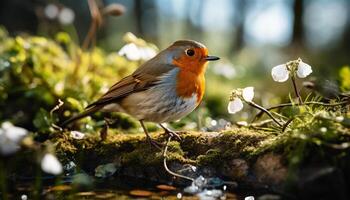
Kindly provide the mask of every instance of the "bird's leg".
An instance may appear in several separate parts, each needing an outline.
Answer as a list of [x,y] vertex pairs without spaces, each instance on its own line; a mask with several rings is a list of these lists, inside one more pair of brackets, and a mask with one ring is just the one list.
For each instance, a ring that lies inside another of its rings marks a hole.
[[148,132],[148,131],[145,126],[143,120],[140,120],[140,123],[146,135],[146,137],[148,141],[151,145],[152,146],[160,150],[162,150],[161,146],[163,145],[159,143],[151,138]]
[[169,135],[170,136],[177,138],[179,140],[181,140],[181,138],[176,132],[165,127],[163,124],[159,123],[160,126],[164,129],[165,133]]

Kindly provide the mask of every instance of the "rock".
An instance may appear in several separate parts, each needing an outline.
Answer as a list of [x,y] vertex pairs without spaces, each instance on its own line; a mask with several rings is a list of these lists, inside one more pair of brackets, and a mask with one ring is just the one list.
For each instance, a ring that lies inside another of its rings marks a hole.
[[176,171],[180,174],[188,177],[195,178],[199,176],[197,172],[197,167],[194,166],[189,164],[184,164],[184,165],[177,162],[173,162],[170,164],[170,168]]
[[261,200],[280,200],[281,198],[281,196],[273,194],[265,194],[260,196],[256,199]]
[[258,180],[258,181],[263,182],[269,184],[274,184],[276,185],[281,183],[286,180],[287,174],[287,170],[286,166],[283,165],[281,161],[282,157],[281,155],[277,155],[272,153],[268,153],[258,158],[254,166],[254,172]]
[[224,175],[229,177],[234,180],[242,180],[246,178],[249,172],[249,166],[247,162],[245,160],[241,159],[234,159],[230,161],[225,165],[224,166],[222,172]]
[[117,169],[114,163],[107,163],[109,164],[101,165],[97,166],[95,170],[95,176],[99,178],[105,178],[113,175],[117,170]]
[[209,190],[206,189],[196,195],[198,196],[200,200],[214,200],[218,199],[224,195],[222,191],[220,190],[215,189]]
[[300,177],[297,183],[297,187],[299,199],[305,200],[314,199],[330,199],[345,200],[349,199],[348,187],[344,179],[344,175],[341,170],[335,167],[326,166],[322,167],[316,166],[318,167],[310,167],[302,171],[299,176]]

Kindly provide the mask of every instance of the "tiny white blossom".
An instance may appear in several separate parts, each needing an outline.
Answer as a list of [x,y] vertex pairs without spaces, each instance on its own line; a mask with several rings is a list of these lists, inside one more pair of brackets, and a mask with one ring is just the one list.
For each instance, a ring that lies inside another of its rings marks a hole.
[[149,47],[140,47],[139,49],[141,56],[142,59],[144,60],[148,60],[152,58],[156,55],[156,51],[153,49]]
[[271,74],[274,81],[279,82],[283,82],[287,81],[287,80],[289,77],[289,72],[287,68],[286,64],[281,64],[283,65],[279,65],[272,68]]
[[130,43],[125,45],[119,50],[118,54],[122,56],[126,56],[127,59],[134,61],[140,60],[141,58],[141,56],[138,50],[138,48],[135,43]]
[[20,127],[13,126],[11,123],[7,122],[3,122],[1,127],[0,130],[0,154],[4,155],[8,155],[12,154],[16,152],[20,149],[20,145],[19,144],[22,140],[28,133],[29,132],[25,129]]
[[57,6],[54,4],[49,4],[44,8],[44,12],[47,17],[47,18],[51,19],[55,19],[58,15],[59,14],[59,10]]
[[176,197],[178,198],[176,199],[182,199],[183,196],[182,193],[177,193]]
[[55,156],[49,153],[48,153],[46,154],[45,154],[41,162],[41,167],[43,171],[50,174],[57,175],[61,173],[62,173],[62,166],[61,164]]
[[127,59],[134,61],[143,60],[147,60],[155,56],[156,55],[156,51],[153,49],[149,47],[140,47],[133,43],[129,43],[125,45],[119,50],[118,54],[122,56],[126,56]]
[[254,196],[248,196],[243,199],[245,200],[254,200],[255,199]]
[[68,8],[63,8],[60,12],[58,18],[58,20],[61,24],[66,25],[73,23],[75,16],[75,15],[72,9]]
[[77,140],[82,139],[85,137],[85,134],[81,132],[77,131],[71,131],[70,134],[71,137],[75,139],[79,139]]
[[22,195],[21,196],[21,200],[27,200],[28,198],[29,197],[25,194],[24,194]]
[[243,108],[243,104],[240,98],[234,98],[233,100],[229,102],[228,107],[228,111],[230,114],[234,114],[242,110]]
[[247,87],[245,88],[244,88],[242,92],[242,96],[245,101],[250,102],[253,100],[254,96],[254,87]]
[[311,66],[301,61],[300,61],[297,71],[297,76],[300,78],[304,78],[311,74],[312,73],[312,69]]

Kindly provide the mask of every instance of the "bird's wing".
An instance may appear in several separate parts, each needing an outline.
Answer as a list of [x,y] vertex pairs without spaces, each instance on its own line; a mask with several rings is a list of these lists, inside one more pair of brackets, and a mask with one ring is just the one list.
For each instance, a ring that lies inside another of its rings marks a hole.
[[147,62],[140,67],[132,74],[124,78],[115,84],[98,100],[86,107],[88,108],[99,105],[104,105],[122,98],[134,92],[141,91],[145,90],[154,85],[159,81],[159,77],[165,74],[176,66],[165,64],[157,64],[153,62]]

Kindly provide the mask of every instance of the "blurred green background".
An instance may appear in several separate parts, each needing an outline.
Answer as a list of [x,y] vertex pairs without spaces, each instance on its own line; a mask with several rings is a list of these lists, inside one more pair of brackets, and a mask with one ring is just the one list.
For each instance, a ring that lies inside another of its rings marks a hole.
[[[59,49],[43,60],[31,62],[23,61],[22,66],[38,63],[38,75],[45,69],[49,71],[43,79],[52,81],[45,84],[54,89],[62,86],[62,79],[67,87],[60,91],[53,92],[50,97],[44,96],[45,92],[37,91],[37,97],[46,97],[45,103],[35,106],[36,98],[32,99],[26,95],[8,93],[10,89],[16,87],[17,81],[5,85],[4,69],[1,73],[3,81],[1,86],[3,94],[0,105],[3,112],[0,119],[14,119],[14,115],[19,116],[18,122],[23,121],[19,112],[28,109],[28,99],[35,104],[30,109],[35,110],[33,116],[39,116],[37,110],[43,107],[46,113],[55,105],[59,97],[72,106],[76,100],[78,105],[65,108],[79,111],[90,102],[95,99],[109,86],[134,70],[141,62],[131,62],[117,55],[118,50],[125,44],[124,36],[128,31],[162,49],[178,39],[191,39],[199,41],[209,47],[210,54],[221,56],[222,60],[210,64],[207,74],[207,89],[203,104],[183,123],[176,123],[180,126],[188,125],[189,129],[205,126],[215,125],[222,119],[232,121],[249,119],[250,108],[236,116],[229,116],[226,109],[231,89],[241,87],[254,86],[256,91],[256,101],[265,106],[285,101],[292,90],[290,82],[282,83],[274,83],[269,72],[272,67],[300,57],[314,68],[311,80],[315,80],[317,84],[341,84],[340,69],[350,63],[350,1],[342,0],[211,0],[196,1],[176,0],[133,0],[127,1],[115,0],[95,1],[101,10],[109,5],[117,3],[124,7],[121,16],[104,15],[96,36],[96,48],[92,50],[94,67],[89,67],[86,60],[78,64],[82,66],[80,74],[70,77],[73,73],[74,63],[61,62],[66,55],[72,60],[76,59],[74,48],[83,44],[91,24],[91,15],[87,0],[63,0],[59,1],[29,0],[1,0],[0,5],[0,25],[4,27],[7,33],[3,33],[3,41],[8,41],[8,37],[20,36],[26,39],[32,34],[55,40],[58,44],[47,44],[47,49]],[[0,45],[2,56],[2,69],[7,65],[5,61],[12,56],[18,56],[19,48],[26,48],[20,41],[16,40],[6,46],[4,42]],[[61,58],[54,66],[58,64],[61,74],[44,64],[57,57]],[[8,109],[8,103],[17,97],[25,97],[24,103],[16,103]],[[31,85],[30,90],[36,87],[31,78],[20,84]],[[41,55],[47,54],[46,49],[27,56],[32,59],[34,54]],[[63,113],[64,118],[70,117],[71,113]],[[21,69],[17,75],[25,77]],[[31,44],[40,42],[29,39]],[[61,56],[61,50],[68,54]],[[80,82],[68,79],[85,80]],[[305,96],[309,91],[303,89]],[[9,65],[14,66],[12,60]],[[31,127],[25,123],[25,127]],[[302,84],[300,79],[298,85]]]

